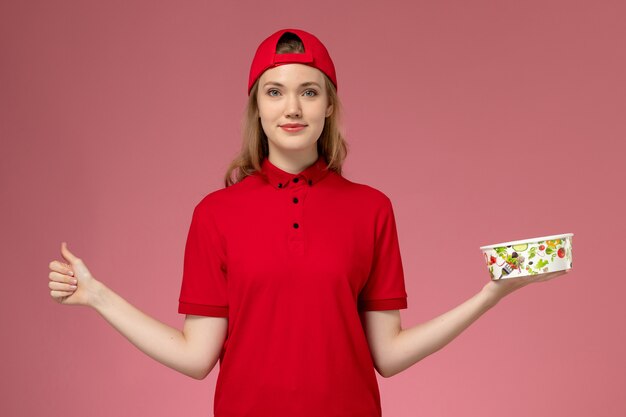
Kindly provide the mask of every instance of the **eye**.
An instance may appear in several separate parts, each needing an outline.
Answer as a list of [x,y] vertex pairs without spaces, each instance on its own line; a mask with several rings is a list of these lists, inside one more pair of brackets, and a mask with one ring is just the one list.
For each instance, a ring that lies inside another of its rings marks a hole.
[[274,92],[278,93],[278,90],[274,89],[270,89],[267,91],[267,95],[274,97],[277,95],[273,95],[272,92]]
[[308,93],[313,93],[309,95],[307,96],[309,97],[313,97],[317,95],[318,94],[316,90],[310,89],[305,91],[305,96]]

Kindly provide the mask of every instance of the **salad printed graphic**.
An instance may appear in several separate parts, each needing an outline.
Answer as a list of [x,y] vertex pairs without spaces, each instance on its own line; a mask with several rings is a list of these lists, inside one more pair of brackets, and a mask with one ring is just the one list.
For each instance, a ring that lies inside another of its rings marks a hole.
[[532,275],[566,269],[570,269],[572,265],[572,236],[568,238],[558,238],[551,240],[542,240],[535,242],[490,248],[484,251],[485,259],[491,276],[494,280]]

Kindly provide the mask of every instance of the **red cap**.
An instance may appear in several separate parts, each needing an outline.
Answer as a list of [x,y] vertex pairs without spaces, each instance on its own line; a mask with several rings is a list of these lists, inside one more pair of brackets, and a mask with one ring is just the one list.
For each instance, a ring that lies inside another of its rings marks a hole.
[[[251,89],[255,82],[261,75],[266,70],[280,65],[292,63],[298,63],[308,65],[318,69],[328,76],[337,89],[337,84],[335,68],[330,56],[326,48],[317,37],[305,31],[297,29],[283,29],[276,32],[263,41],[258,47],[251,65],[249,78],[248,91],[248,95],[250,95]],[[279,54],[276,53],[276,47],[279,39],[286,32],[292,33],[298,36],[301,40],[303,44],[305,52],[301,53]]]

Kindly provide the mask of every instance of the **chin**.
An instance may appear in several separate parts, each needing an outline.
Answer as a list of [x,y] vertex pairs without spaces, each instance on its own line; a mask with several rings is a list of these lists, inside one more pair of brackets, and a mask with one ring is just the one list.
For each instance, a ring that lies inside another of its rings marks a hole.
[[273,147],[281,150],[290,151],[303,151],[311,148],[316,146],[316,141],[303,140],[293,137],[291,141],[286,141],[282,140],[278,141],[271,141]]

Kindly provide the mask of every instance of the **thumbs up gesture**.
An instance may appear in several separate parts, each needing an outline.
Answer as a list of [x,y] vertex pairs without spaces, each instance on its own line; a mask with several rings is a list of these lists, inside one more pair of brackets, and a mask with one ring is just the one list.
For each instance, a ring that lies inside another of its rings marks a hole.
[[74,305],[90,305],[96,294],[97,282],[88,269],[84,262],[68,250],[66,242],[62,242],[61,247],[61,252],[64,262],[56,260],[50,262],[49,267],[51,271],[49,274],[50,283],[49,281],[50,294],[53,299],[61,304]]

